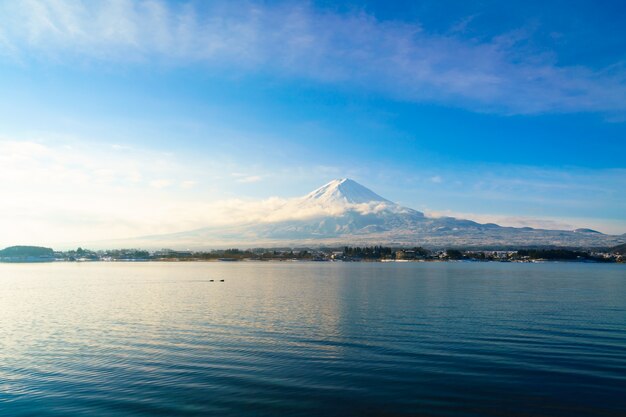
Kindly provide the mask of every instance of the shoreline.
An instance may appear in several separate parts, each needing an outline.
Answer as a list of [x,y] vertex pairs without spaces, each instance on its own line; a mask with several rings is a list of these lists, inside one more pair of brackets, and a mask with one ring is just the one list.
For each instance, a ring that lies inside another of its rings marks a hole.
[[476,260],[468,259],[454,260],[440,259],[418,260],[395,260],[391,259],[373,260],[321,260],[299,259],[231,259],[227,260],[209,259],[128,259],[104,260],[99,259],[97,260],[63,260],[29,261],[10,261],[0,260],[0,264],[62,264],[123,263],[127,264],[140,263],[243,263],[329,263],[333,264],[340,263],[377,263],[392,264],[399,263],[403,264],[408,263],[508,263],[524,264],[565,263],[588,264],[626,264],[625,262],[586,260],[559,260],[547,259],[525,260]]

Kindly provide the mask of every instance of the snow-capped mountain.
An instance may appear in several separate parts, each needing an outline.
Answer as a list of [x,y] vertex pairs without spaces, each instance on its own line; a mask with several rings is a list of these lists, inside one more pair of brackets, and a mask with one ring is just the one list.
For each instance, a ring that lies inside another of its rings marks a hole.
[[311,192],[301,199],[301,204],[325,204],[329,205],[344,204],[368,204],[374,202],[395,205],[392,202],[380,196],[369,189],[348,178],[334,180]]
[[583,246],[609,246],[626,242],[626,237],[606,235],[590,229],[579,229],[571,231],[505,227],[494,224],[481,224],[473,221],[447,217],[431,218],[420,212],[397,204],[384,198],[353,180],[345,178],[334,180],[304,196],[287,202],[258,221],[219,227],[210,227],[180,233],[147,237],[135,241],[137,246],[154,247],[201,248],[231,246],[247,247],[256,246],[276,246],[357,245],[378,244],[406,246],[415,245],[434,247],[462,246],[467,247],[519,247],[533,245]]

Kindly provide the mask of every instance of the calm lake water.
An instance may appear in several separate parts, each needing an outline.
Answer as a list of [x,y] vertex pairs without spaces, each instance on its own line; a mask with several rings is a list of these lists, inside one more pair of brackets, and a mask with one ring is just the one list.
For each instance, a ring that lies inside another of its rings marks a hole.
[[168,263],[0,264],[0,416],[279,416],[283,415],[324,416],[626,416],[626,265],[584,264],[408,263]]

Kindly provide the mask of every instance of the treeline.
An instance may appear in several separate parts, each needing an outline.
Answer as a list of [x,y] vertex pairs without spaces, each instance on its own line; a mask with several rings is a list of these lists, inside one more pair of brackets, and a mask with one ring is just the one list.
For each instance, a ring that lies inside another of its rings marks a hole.
[[378,259],[391,258],[395,255],[395,251],[390,247],[377,246],[367,247],[350,247],[346,246],[343,250],[343,256],[352,258],[367,259]]
[[[243,260],[247,259],[254,260],[287,259],[300,259],[304,260],[313,258],[314,256],[310,251],[306,250],[293,251],[293,250],[286,251],[270,250],[244,250],[232,248],[233,249],[217,250],[209,252],[193,252],[186,257],[208,260],[222,259]],[[176,257],[176,255],[171,256]]]
[[49,248],[30,246],[14,246],[0,250],[0,262],[89,261],[195,261],[210,260],[231,261],[254,260],[260,261],[279,260],[342,261],[424,261],[449,260],[516,262],[529,262],[537,260],[560,261],[617,262],[626,262],[625,257],[614,248],[601,252],[556,248],[552,249],[522,249],[515,251],[477,250],[465,250],[454,248],[443,250],[429,250],[422,247],[398,248],[377,245],[379,246],[345,246],[341,248],[306,248],[295,250],[287,248],[279,249],[268,249],[260,248],[243,250],[235,248],[207,251],[179,251],[168,249],[151,252],[139,249],[122,249],[95,251],[81,248],[65,251],[55,251]]
[[521,258],[525,257],[536,260],[540,259],[549,260],[586,260],[601,261],[602,259],[587,252],[562,249],[526,249],[517,251],[517,256]]
[[622,260],[613,256],[608,256],[588,251],[561,249],[522,249],[515,251],[467,251],[459,249],[436,250],[431,251],[421,247],[405,248],[396,248],[380,246],[370,247],[344,247],[342,256],[344,260],[460,260],[483,261],[525,261],[533,260],[566,261],[618,262]]

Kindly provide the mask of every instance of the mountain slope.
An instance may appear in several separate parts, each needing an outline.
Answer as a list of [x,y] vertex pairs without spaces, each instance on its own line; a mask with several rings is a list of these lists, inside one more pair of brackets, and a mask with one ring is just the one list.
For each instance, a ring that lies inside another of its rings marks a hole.
[[626,244],[621,244],[611,249],[612,252],[617,253],[622,255],[626,255]]
[[545,246],[611,246],[626,242],[626,237],[606,235],[590,229],[579,229],[571,231],[505,227],[449,217],[431,218],[418,211],[401,206],[380,196],[367,188],[350,179],[337,179],[300,198],[291,200],[259,222],[237,224],[225,227],[210,227],[180,233],[147,237],[135,240],[135,246],[154,247],[201,248],[231,246],[303,246],[348,244],[353,245],[379,244],[396,245],[418,245],[436,247],[460,246],[469,247],[498,247]]

